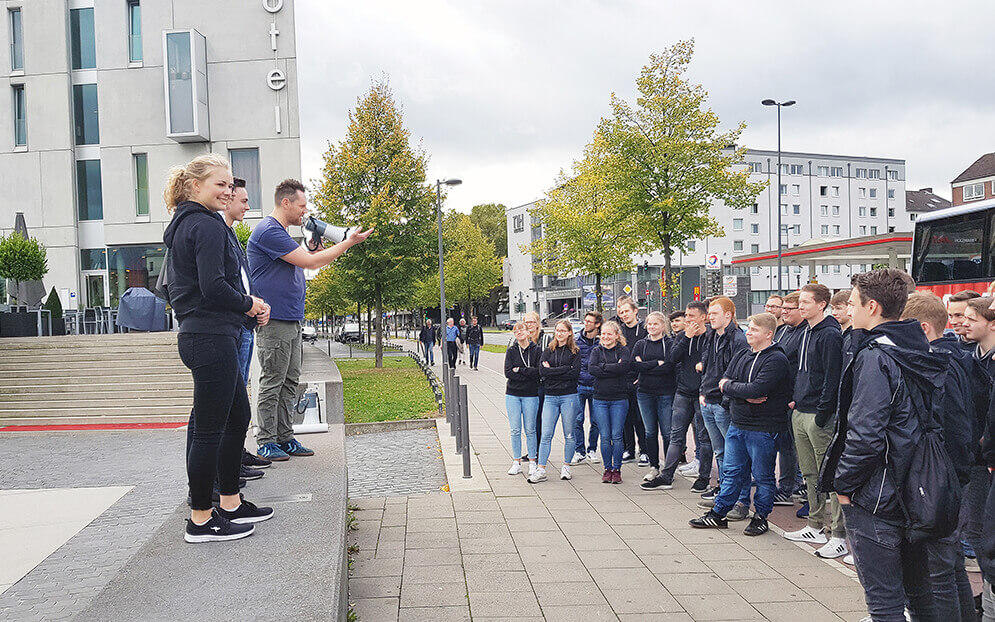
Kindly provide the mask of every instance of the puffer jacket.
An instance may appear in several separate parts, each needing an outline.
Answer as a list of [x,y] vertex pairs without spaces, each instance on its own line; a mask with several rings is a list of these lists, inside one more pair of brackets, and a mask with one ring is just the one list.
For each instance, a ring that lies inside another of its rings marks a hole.
[[[904,374],[914,373],[927,377],[944,373],[950,356],[932,353],[917,319],[885,322],[869,331],[855,329],[852,333],[855,355],[843,373],[840,391],[839,411],[835,434],[830,444],[821,468],[818,485],[821,492],[835,492],[848,496],[852,503],[890,523],[901,526],[906,522],[900,499],[915,446],[922,441],[924,433],[919,423],[920,413],[915,412]],[[907,369],[903,369],[883,348],[895,348]]]
[[745,334],[736,324],[730,323],[721,335],[711,329],[706,332],[701,361],[703,366],[701,392],[708,404],[721,404],[724,397],[717,386],[733,357],[741,351],[749,349]]
[[592,339],[587,339],[584,335],[584,331],[578,331],[575,336],[575,342],[578,347],[581,358],[581,366],[578,384],[588,387],[593,387],[594,383],[594,378],[588,370],[592,349],[599,344],[599,337],[596,336]]

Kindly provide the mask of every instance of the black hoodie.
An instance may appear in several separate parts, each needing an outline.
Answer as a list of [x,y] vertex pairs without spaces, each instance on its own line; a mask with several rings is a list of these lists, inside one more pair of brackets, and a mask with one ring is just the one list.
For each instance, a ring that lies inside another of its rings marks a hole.
[[618,344],[607,350],[602,343],[592,349],[589,370],[594,379],[594,398],[600,400],[616,401],[628,399],[630,381],[628,379],[631,368],[631,356],[628,347]]
[[929,343],[933,351],[950,353],[952,364],[948,372],[944,395],[943,411],[944,415],[943,428],[944,443],[962,485],[966,485],[970,478],[971,465],[982,464],[980,440],[984,429],[988,408],[991,384],[972,356],[961,348],[955,336],[943,336]]
[[[542,350],[540,360],[540,373],[543,383],[543,391],[545,395],[565,395],[576,394],[581,365],[581,357],[579,352],[573,352],[568,348],[564,346],[553,349],[548,347]],[[541,364],[548,363],[549,367]]]
[[[672,348],[671,339],[664,336],[660,339],[654,342],[647,337],[638,341],[631,349],[631,366],[638,374],[637,391],[649,395],[659,396],[666,395],[674,395],[676,388],[676,382],[673,362],[667,359],[668,350]],[[642,361],[637,361],[635,357],[639,357]]]
[[253,304],[244,287],[242,261],[229,239],[230,229],[220,215],[193,201],[180,202],[162,238],[169,251],[170,282],[169,287],[170,303],[177,316],[180,332],[218,334],[239,338],[247,312]]
[[[638,321],[633,327],[627,326],[617,315],[610,320],[616,322],[619,326],[624,337],[628,348],[630,352],[636,343],[647,336],[647,331],[645,328],[643,321]],[[627,377],[629,382],[628,389],[630,396],[634,395],[637,390],[637,381],[638,372],[631,367]]]
[[674,364],[677,382],[676,393],[682,396],[692,398],[697,401],[701,386],[701,373],[697,371],[695,367],[701,360],[701,349],[705,339],[705,335],[700,335],[693,337],[688,337],[685,332],[681,331],[675,337],[668,352],[668,359]]
[[712,404],[721,404],[723,396],[718,387],[718,383],[724,375],[729,363],[738,352],[749,349],[744,333],[735,323],[731,322],[721,335],[709,327],[705,335],[705,344],[702,350],[702,361],[703,369],[701,385],[701,393],[705,398],[706,402]]
[[[775,343],[759,352],[744,349],[734,356],[723,377],[730,379],[723,387],[723,394],[727,400],[732,422],[738,429],[775,433],[787,431],[789,424],[787,405],[791,398],[789,363],[780,345]],[[766,401],[759,404],[747,402],[747,399],[766,397]]]
[[516,342],[507,349],[504,364],[504,372],[507,379],[506,394],[521,397],[538,397],[540,378],[539,370],[541,353],[539,348],[535,343],[530,341],[528,347],[523,350]]
[[791,377],[790,381],[793,388],[797,371],[800,340],[807,323],[803,322],[797,326],[793,326],[785,324],[781,326],[786,327],[776,335],[775,342],[781,346],[789,362],[789,366],[791,371]]
[[813,327],[806,322],[800,329],[801,333],[797,371],[795,379],[793,398],[796,410],[805,413],[815,413],[817,426],[824,427],[829,424],[836,411],[842,362],[842,334],[839,323],[832,315],[827,315]]

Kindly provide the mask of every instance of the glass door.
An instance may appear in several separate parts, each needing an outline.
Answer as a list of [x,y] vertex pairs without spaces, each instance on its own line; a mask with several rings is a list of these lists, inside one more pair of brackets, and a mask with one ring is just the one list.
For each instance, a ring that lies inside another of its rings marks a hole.
[[106,274],[102,273],[96,274],[85,274],[86,284],[87,306],[94,307],[107,305],[106,296],[107,287],[106,286]]

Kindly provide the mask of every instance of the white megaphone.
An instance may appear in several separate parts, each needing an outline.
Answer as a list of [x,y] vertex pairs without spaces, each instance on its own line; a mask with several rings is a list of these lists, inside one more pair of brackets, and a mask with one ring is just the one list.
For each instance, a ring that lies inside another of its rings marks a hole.
[[302,228],[306,233],[305,237],[309,238],[307,244],[310,249],[314,250],[318,247],[322,238],[336,244],[345,240],[354,228],[331,225],[320,220],[308,214],[304,219],[302,224]]

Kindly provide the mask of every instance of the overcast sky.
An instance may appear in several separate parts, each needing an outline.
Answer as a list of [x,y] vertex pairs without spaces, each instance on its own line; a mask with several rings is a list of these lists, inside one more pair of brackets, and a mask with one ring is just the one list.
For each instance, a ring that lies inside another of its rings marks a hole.
[[403,110],[405,125],[430,157],[428,179],[460,177],[465,183],[449,193],[448,205],[465,212],[478,203],[524,204],[542,196],[557,174],[581,154],[600,118],[607,115],[612,91],[632,101],[635,79],[650,55],[682,39],[695,38],[696,50],[688,77],[704,86],[725,130],[741,120],[748,125],[741,142],[752,148],[776,149],[775,111],[760,104],[762,98],[799,101],[782,113],[783,150],[906,159],[908,190],[928,186],[949,199],[949,182],[983,153],[995,151],[995,3],[986,0],[945,2],[925,1],[747,2],[636,0],[483,1],[453,0],[296,0],[296,9],[303,172],[306,181],[318,177],[326,144],[344,139],[350,111],[374,80],[386,75]]

